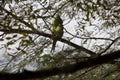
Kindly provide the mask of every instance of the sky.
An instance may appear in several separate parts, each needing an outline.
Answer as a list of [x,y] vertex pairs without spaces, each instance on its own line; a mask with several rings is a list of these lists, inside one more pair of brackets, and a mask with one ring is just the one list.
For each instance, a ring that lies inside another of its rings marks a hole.
[[[88,34],[88,35],[91,34],[91,37],[96,37],[105,38],[109,38],[113,39],[117,37],[118,37],[117,33],[118,35],[117,28],[119,31],[120,27],[116,28],[117,27],[109,29],[105,30],[107,29],[101,29],[100,31],[100,29],[102,25],[100,25],[104,22],[99,20],[101,19],[97,18],[96,20],[91,20],[92,24],[94,24],[94,25],[89,25],[88,23],[84,25],[86,26],[85,29],[88,33],[86,33],[87,34],[80,32],[82,34],[77,35],[80,37],[84,35],[83,34],[87,35]],[[97,51],[94,49],[95,45],[103,45],[105,44],[107,45],[111,42],[106,43],[106,41],[102,40],[89,40],[87,43],[83,44],[81,43],[83,43],[81,39],[75,38],[74,38],[70,41],[72,42],[79,45],[94,51]],[[13,49],[11,50],[6,50],[7,46],[6,48],[6,42],[7,44],[8,40],[5,40],[1,42],[0,45],[0,49],[1,47],[0,52],[0,56],[4,56],[5,57],[1,57],[0,60],[1,61],[5,59],[6,59],[8,53],[10,52],[14,53],[15,50],[16,52],[16,47],[20,46],[19,45],[19,41],[14,45],[9,46]],[[64,28],[72,34],[74,35],[78,32],[75,30],[77,30],[79,26],[76,21],[74,17],[71,22],[70,20],[70,23],[69,23],[65,25],[64,26]],[[61,49],[64,44],[65,43],[58,42],[57,44],[58,48],[57,46],[56,51],[58,50],[62,50]],[[64,33],[63,38],[69,37],[73,37],[72,36],[66,33]],[[45,51],[45,53],[49,53],[48,52],[51,48],[48,49],[48,47]],[[42,6],[35,6],[34,9],[37,9],[41,7]],[[16,6],[14,2],[12,5],[13,8],[16,8],[13,6]],[[6,9],[10,10],[8,9],[9,5],[6,5]],[[64,16],[62,16],[60,17],[64,20]],[[38,4],[36,3],[32,4],[34,5]],[[64,23],[64,24],[67,23],[65,20]],[[113,35],[112,35],[108,33],[113,33]],[[48,5],[47,3],[46,6]],[[93,26],[96,25],[98,26]],[[8,35],[11,36],[13,35]],[[22,6],[22,3],[21,4]],[[57,4],[56,5],[57,7]]]

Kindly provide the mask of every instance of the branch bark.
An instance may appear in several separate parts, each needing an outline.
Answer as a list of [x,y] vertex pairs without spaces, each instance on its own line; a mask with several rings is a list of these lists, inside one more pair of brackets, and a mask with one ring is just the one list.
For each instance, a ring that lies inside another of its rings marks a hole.
[[[31,34],[35,34],[46,37],[51,38],[52,38],[51,34],[43,33],[45,32],[35,31],[27,30],[13,29],[8,30],[6,29],[0,29],[0,31],[7,33],[10,33],[8,34],[13,33],[19,33],[17,34],[24,33]],[[96,53],[83,47],[71,42],[64,39],[59,39],[61,40],[57,40],[60,41],[69,45],[76,48],[77,49],[78,49],[85,52],[90,55],[92,56],[97,54]]]
[[16,80],[20,79],[18,80],[30,79],[45,78],[56,75],[62,74],[66,74],[73,73],[79,70],[90,67],[103,64],[106,63],[107,63],[115,59],[116,59],[120,58],[120,50],[115,52],[114,52],[101,56],[94,58],[84,61],[68,65],[60,67],[51,68],[49,69],[45,69],[38,71],[26,71],[26,70],[21,73],[2,73],[1,71],[0,76],[0,80]]
[[[23,20],[17,16],[10,12],[6,9],[1,6],[0,5],[0,9],[3,10],[10,15],[15,19],[22,23],[26,25],[27,27],[32,29],[32,31],[27,30],[23,30],[13,29],[9,30],[1,29],[0,31],[11,33],[21,33],[19,32],[25,33],[23,32],[27,33],[26,32],[30,34],[37,34],[42,36],[51,38],[51,36],[52,35],[41,32],[37,31],[34,27]],[[85,48],[81,46],[75,44],[71,42],[64,39],[60,39],[62,40],[58,40],[72,46],[76,48],[76,49],[80,49],[80,50],[85,52],[89,54],[90,55],[96,55],[96,53]],[[62,5],[61,8],[63,7]],[[65,4],[64,3],[64,5],[65,5]],[[58,10],[59,10],[59,9],[58,8]],[[56,14],[56,13],[55,12],[55,14]],[[0,23],[0,25],[1,25],[1,24]],[[4,25],[3,24],[3,26],[4,26]]]

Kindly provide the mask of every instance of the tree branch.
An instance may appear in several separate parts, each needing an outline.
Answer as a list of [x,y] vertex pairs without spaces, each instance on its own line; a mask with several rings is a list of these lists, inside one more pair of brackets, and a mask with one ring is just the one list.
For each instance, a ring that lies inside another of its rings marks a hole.
[[101,55],[109,49],[114,43],[120,39],[120,37],[117,37],[117,38],[113,40],[111,44],[108,45],[106,49],[99,53],[99,55]]
[[68,31],[64,28],[65,31],[72,36],[80,39],[91,39],[98,40],[96,39],[102,40],[106,40],[113,41],[113,40],[109,38],[105,38],[95,37],[82,37],[75,35],[74,35]]
[[120,50],[112,53],[111,53],[101,56],[87,60],[72,64],[63,66],[61,67],[57,67],[48,69],[44,69],[39,71],[27,71],[25,70],[21,73],[0,73],[0,78],[1,78],[0,80],[16,80],[21,79],[19,80],[28,79],[34,79],[41,78],[45,78],[56,75],[62,74],[66,74],[73,73],[79,70],[90,67],[97,65],[103,64],[111,61],[115,59],[116,59],[120,58]]
[[[27,26],[33,30],[35,31],[24,30],[12,29],[8,30],[2,29],[0,31],[6,32],[9,33],[21,33],[19,32],[33,34],[37,34],[42,36],[51,38],[51,36],[52,35],[41,32],[37,31],[34,27],[23,20],[17,16],[13,14],[4,8],[0,6],[1,9],[5,11],[5,12],[9,14],[15,19],[19,21]],[[70,45],[76,48],[77,49],[79,49],[91,55],[93,55],[97,54],[81,46],[75,44],[64,39],[62,39],[58,41],[60,41],[68,44],[69,45]],[[61,7],[63,7],[62,5]]]
[[[45,32],[35,31],[27,30],[13,29],[8,30],[6,29],[0,29],[0,31],[7,33],[10,33],[8,34],[13,33],[19,33],[17,34],[24,33],[31,34],[35,34],[46,37],[51,38],[52,37],[51,34],[43,33]],[[77,49],[78,49],[85,52],[90,55],[93,56],[91,55],[96,55],[96,53],[83,47],[73,43],[64,39],[61,39],[57,41],[60,41],[69,45],[76,48]]]
[[12,16],[15,20],[17,20],[25,25],[29,28],[33,30],[36,30],[32,25],[27,22],[23,20],[19,17],[15,15],[11,12],[10,12],[6,9],[1,6],[0,5],[0,9],[4,11],[8,14]]

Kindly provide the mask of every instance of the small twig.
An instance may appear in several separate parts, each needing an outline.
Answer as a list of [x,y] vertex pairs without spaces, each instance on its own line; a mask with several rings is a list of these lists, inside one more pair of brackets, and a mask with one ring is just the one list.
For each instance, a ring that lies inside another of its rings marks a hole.
[[63,4],[63,6],[62,4],[60,8],[58,8],[52,16],[53,18],[55,16],[58,11],[59,13],[59,9],[60,10],[67,4],[69,3],[67,2]]
[[52,32],[50,28],[45,20],[46,19],[42,19],[47,27],[46,28],[48,29]]
[[[17,34],[24,33],[31,34],[35,34],[46,37],[51,38],[52,35],[50,34],[45,33],[41,31],[36,31],[26,30],[12,29],[9,30],[5,29],[0,29],[0,31],[5,32],[10,34],[11,33],[19,33]],[[78,49],[87,53],[88,54],[92,55],[96,55],[96,53],[83,47],[69,41],[64,39],[62,39],[58,40],[69,45],[76,48],[77,49]]]
[[81,37],[74,35],[68,31],[64,28],[65,31],[72,36],[73,36],[80,39],[95,39],[106,40],[115,41],[109,38],[103,38],[91,37]]
[[3,10],[10,15],[15,19],[27,26],[29,28],[33,30],[36,30],[34,27],[25,21],[23,20],[19,17],[13,14],[11,13],[13,12],[10,12],[6,9],[1,6],[0,5],[0,9]]
[[117,41],[118,41],[119,38],[120,40],[120,37],[117,37],[117,38],[113,40],[111,44],[109,45],[108,46],[106,49],[99,53],[99,55],[101,55],[105,52]]

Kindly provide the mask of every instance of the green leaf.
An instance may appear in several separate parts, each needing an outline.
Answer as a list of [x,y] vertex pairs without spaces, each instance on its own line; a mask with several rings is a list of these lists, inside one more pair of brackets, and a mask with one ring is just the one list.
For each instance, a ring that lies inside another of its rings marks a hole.
[[7,41],[8,40],[12,39],[12,37],[6,37]]
[[6,48],[9,50],[11,50],[11,48]]
[[17,37],[17,35],[13,35],[13,38]]
[[7,43],[7,46],[15,44],[13,43],[15,42],[11,41]]
[[30,10],[33,11],[33,6],[30,6]]
[[32,37],[30,36],[28,36],[30,41],[32,41]]
[[22,46],[26,46],[27,44],[27,46],[31,44],[30,40],[22,40],[21,43]]
[[83,44],[86,44],[87,43],[87,39],[86,38],[83,42]]
[[36,13],[40,12],[40,9],[38,9],[33,12]]
[[2,39],[1,37],[0,41],[4,41],[3,37]]

